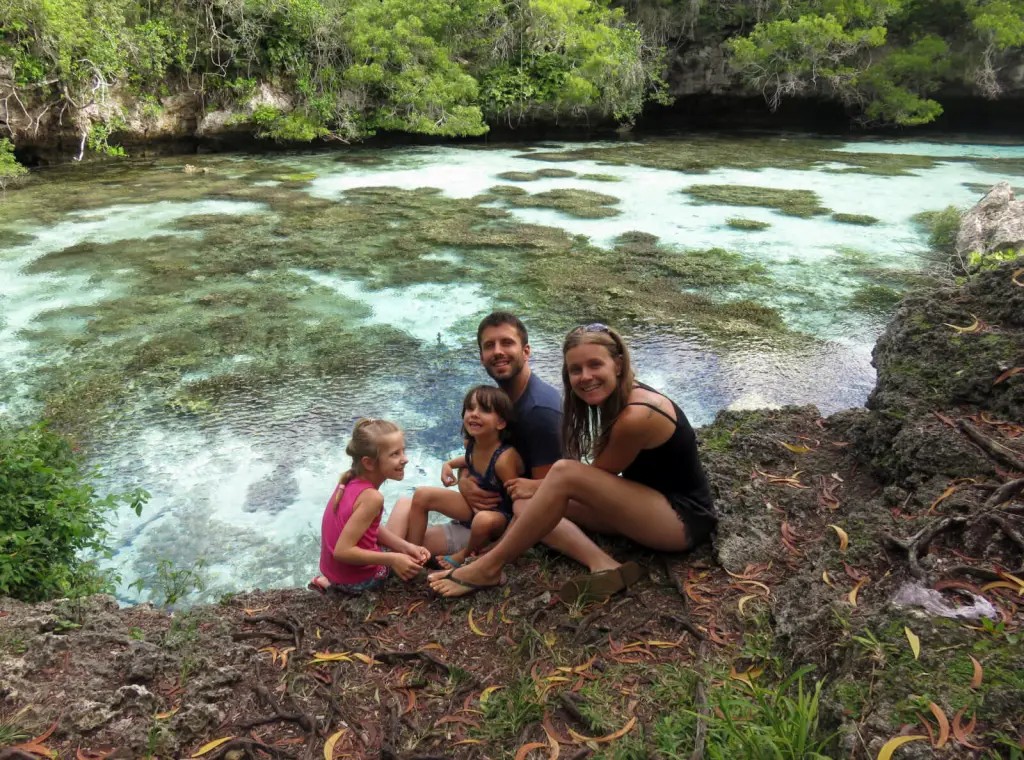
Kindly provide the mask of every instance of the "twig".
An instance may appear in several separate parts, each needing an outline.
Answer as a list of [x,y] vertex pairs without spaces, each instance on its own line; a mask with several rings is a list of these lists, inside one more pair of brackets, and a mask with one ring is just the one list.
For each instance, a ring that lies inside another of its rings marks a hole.
[[[252,687],[258,696],[272,709],[279,719],[289,721],[296,722],[304,729],[314,734],[317,729],[316,723],[309,715],[302,713],[289,713],[284,711],[264,686],[257,684]],[[271,721],[260,719],[259,722],[269,722]]]
[[674,616],[674,620],[688,631],[696,638],[702,642],[706,640],[706,636],[694,625],[690,619],[689,610],[689,601],[684,586],[675,573],[668,558],[662,556],[664,571],[678,593],[682,601],[684,615],[680,617]]
[[245,618],[244,622],[249,623],[268,622],[279,626],[289,631],[292,635],[297,651],[301,649],[301,640],[304,633],[304,629],[301,625],[294,621],[275,616],[267,615],[258,615]]
[[706,637],[693,622],[688,619],[669,613],[664,613],[659,614],[662,619],[677,625],[689,633],[700,642],[706,641]]
[[707,699],[706,689],[704,681],[703,665],[708,653],[709,643],[703,640],[699,647],[694,668],[697,678],[694,690],[694,702],[698,713],[694,739],[695,743],[694,749],[690,756],[689,760],[703,760],[708,726],[708,718],[710,717],[711,709]]
[[563,692],[557,695],[565,711],[582,726],[589,732],[600,732],[603,728],[595,724],[583,715],[578,706],[577,701],[582,701],[582,698],[571,692]]
[[962,564],[945,569],[944,574],[949,575],[967,575],[972,576],[984,581],[994,581],[1001,580],[1001,576],[995,571]]
[[960,420],[956,423],[959,430],[987,453],[994,460],[1016,472],[1024,472],[1024,462],[1017,457],[1014,451],[986,436],[970,423],[965,420]]
[[0,760],[38,760],[38,756],[30,754],[15,748],[0,751]]
[[598,608],[585,617],[578,625],[571,641],[571,645],[576,645],[593,622],[605,614],[604,608]]

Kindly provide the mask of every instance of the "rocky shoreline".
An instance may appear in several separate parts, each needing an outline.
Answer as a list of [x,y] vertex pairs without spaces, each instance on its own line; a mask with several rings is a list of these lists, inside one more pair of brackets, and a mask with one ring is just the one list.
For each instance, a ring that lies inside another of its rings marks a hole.
[[872,758],[897,734],[933,735],[900,748],[896,757],[1008,757],[1024,722],[1024,649],[1021,645],[1024,552],[1024,259],[981,259],[963,270],[971,254],[1024,249],[1024,205],[1002,184],[964,218],[953,273],[905,298],[872,354],[879,378],[866,407],[822,418],[814,406],[724,413],[698,433],[723,520],[713,546],[683,557],[656,556],[613,544],[615,555],[636,557],[651,569],[651,578],[620,599],[578,610],[553,603],[550,592],[575,569],[547,552],[534,550],[510,569],[507,589],[451,603],[429,597],[426,586],[392,586],[363,598],[324,598],[304,590],[258,591],[226,597],[220,603],[172,613],[145,605],[121,610],[109,596],[31,605],[0,599],[0,740],[19,747],[0,751],[4,760],[41,756],[40,746],[63,757],[319,757],[352,757],[411,758],[446,757],[687,757],[702,746],[700,704],[728,689],[768,688],[805,666],[815,666],[807,680],[823,679],[821,725],[842,731],[835,757]]

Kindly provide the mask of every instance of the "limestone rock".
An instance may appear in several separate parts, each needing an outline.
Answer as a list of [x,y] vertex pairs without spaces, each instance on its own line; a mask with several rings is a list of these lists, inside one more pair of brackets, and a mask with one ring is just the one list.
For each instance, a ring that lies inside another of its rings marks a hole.
[[996,184],[983,199],[963,217],[956,241],[957,252],[963,257],[972,252],[989,253],[995,251],[1011,249],[1020,250],[1024,249],[1024,200],[1016,200],[1010,185],[1006,181]]

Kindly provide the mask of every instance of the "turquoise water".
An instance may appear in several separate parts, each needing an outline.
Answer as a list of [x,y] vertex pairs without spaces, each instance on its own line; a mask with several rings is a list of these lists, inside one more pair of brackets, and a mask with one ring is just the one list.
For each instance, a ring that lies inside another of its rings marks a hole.
[[[649,159],[631,143],[543,146],[544,153],[592,149],[592,157],[554,162],[531,159],[531,146],[406,148],[338,153],[189,157],[205,174],[185,174],[185,159],[174,158],[44,171],[0,205],[0,413],[20,420],[45,412],[81,439],[114,488],[141,485],[153,494],[142,516],[118,516],[114,562],[125,578],[124,599],[139,598],[126,586],[166,556],[182,566],[205,559],[211,594],[244,588],[303,584],[316,569],[319,515],[345,462],[342,452],[353,420],[362,415],[390,417],[407,429],[411,461],[405,482],[385,486],[389,501],[439,479],[440,461],[459,446],[458,410],[465,388],[483,380],[474,345],[476,322],[493,308],[510,308],[527,319],[538,375],[557,384],[564,328],[596,319],[620,326],[632,346],[639,377],[676,398],[695,424],[708,423],[719,409],[813,403],[826,413],[863,403],[874,381],[870,352],[900,293],[916,283],[927,242],[914,214],[977,201],[976,185],[1021,181],[1024,147],[898,142],[839,144],[778,139],[778,148],[816,156],[809,167],[771,166],[771,141],[724,143],[727,152],[752,157],[746,168],[728,165],[697,174],[659,167],[659,157],[693,146],[684,137],[640,143],[658,153]],[[812,191],[831,211],[876,217],[871,227],[837,223],[827,213],[801,219],[767,207],[700,204],[683,192],[696,184]],[[614,215],[587,219],[557,208],[522,207],[488,191],[498,184],[527,191],[582,190],[613,196]],[[867,153],[918,157],[901,175],[848,172]],[[505,182],[497,175],[548,168],[577,175]],[[656,248],[615,248],[621,235],[638,232],[658,237]],[[732,217],[769,223],[767,229],[746,232],[726,225]],[[728,306],[739,301],[769,308],[755,317]]]

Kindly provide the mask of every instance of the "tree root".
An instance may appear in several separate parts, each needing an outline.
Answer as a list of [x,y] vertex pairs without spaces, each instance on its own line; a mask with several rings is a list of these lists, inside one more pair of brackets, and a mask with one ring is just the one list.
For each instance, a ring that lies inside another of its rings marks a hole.
[[279,721],[294,722],[311,734],[311,738],[315,738],[317,731],[316,721],[308,714],[299,712],[293,713],[285,712],[264,686],[259,684],[251,686],[260,699],[268,705],[274,712],[274,716],[246,720],[237,722],[236,725],[242,728],[249,728],[256,725]]
[[254,752],[258,750],[273,757],[284,758],[291,758],[295,756],[278,748],[255,740],[242,737],[237,737],[218,747],[216,753],[210,756],[210,760],[223,760],[229,752],[241,750],[249,758],[259,757]]
[[[426,651],[411,652],[391,651],[377,653],[372,657],[386,664],[393,665],[399,662],[419,659],[429,666],[433,668],[447,677],[451,677],[452,673],[451,666],[439,659],[431,653]],[[478,684],[479,682],[475,676],[471,676],[473,684]]]
[[266,622],[274,624],[286,629],[291,633],[295,643],[296,651],[301,650],[301,643],[304,633],[304,629],[302,625],[296,621],[270,615],[258,615],[245,618],[245,623],[251,623]]
[[981,448],[994,460],[1013,471],[1024,473],[1024,461],[1018,458],[1014,451],[986,436],[973,425],[965,420],[958,420],[956,424],[959,430]]
[[286,641],[290,642],[294,640],[292,635],[282,634],[270,632],[256,631],[241,631],[231,633],[232,640],[237,641],[259,638],[265,638],[274,641]]
[[590,733],[599,733],[603,730],[602,726],[596,725],[584,716],[580,710],[578,703],[584,701],[581,697],[571,692],[562,691],[558,696],[560,702],[563,708],[567,713]]
[[920,565],[918,559],[927,552],[930,542],[941,533],[954,527],[964,525],[967,521],[965,517],[944,517],[932,522],[907,539],[902,540],[896,538],[890,534],[884,534],[882,538],[885,543],[893,548],[901,550],[906,554],[910,573],[919,580],[927,580],[927,575]]
[[585,617],[578,625],[570,643],[574,646],[580,641],[592,623],[604,615],[606,611],[602,608],[598,608]]

